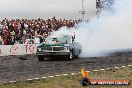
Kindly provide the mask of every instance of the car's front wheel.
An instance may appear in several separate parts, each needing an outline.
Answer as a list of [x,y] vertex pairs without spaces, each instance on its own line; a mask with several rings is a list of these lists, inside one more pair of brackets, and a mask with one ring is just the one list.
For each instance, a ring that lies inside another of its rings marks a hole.
[[67,60],[69,61],[74,59],[74,57],[73,52],[70,52],[68,56],[67,54]]
[[44,61],[44,57],[42,55],[38,55],[38,60],[40,61]]

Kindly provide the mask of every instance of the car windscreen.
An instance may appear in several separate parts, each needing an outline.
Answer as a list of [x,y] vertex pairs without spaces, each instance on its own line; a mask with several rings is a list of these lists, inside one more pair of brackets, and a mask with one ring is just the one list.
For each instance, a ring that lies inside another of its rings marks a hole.
[[72,41],[72,37],[70,36],[66,36],[62,37],[47,37],[46,39],[46,43],[53,43],[54,41],[60,43],[65,44],[73,42]]

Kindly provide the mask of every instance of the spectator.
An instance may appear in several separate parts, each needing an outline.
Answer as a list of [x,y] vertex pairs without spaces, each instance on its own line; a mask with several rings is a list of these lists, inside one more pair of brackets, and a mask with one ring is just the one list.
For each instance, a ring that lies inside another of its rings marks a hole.
[[39,41],[42,42],[43,38],[46,38],[51,32],[56,31],[60,28],[64,26],[66,26],[70,28],[75,26],[76,25],[80,22],[82,21],[80,20],[73,20],[69,19],[71,20],[61,19],[57,19],[54,17],[51,19],[49,19],[45,20],[40,18],[38,19],[30,19],[32,20],[24,19],[20,19],[22,20],[18,19],[14,20],[14,19],[9,20],[7,19],[6,18],[1,21],[0,22],[0,35],[2,39],[0,39],[3,43],[0,42],[0,44],[10,45],[14,45],[13,44],[18,42],[21,43],[25,43],[26,41],[26,39],[31,39],[36,37],[39,36]]

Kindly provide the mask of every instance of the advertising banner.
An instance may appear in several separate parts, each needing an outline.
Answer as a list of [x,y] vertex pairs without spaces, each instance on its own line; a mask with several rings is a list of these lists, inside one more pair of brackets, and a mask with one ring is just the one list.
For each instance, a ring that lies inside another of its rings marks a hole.
[[37,49],[35,44],[17,44],[15,45],[0,45],[0,56],[14,55],[20,55],[31,54],[35,54],[36,53],[36,49]]

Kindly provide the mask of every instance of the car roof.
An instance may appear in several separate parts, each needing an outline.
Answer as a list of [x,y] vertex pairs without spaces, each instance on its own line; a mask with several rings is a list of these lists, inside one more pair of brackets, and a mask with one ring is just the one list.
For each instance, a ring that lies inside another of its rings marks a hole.
[[58,36],[47,36],[51,38],[58,37],[73,37],[70,35],[60,35]]

